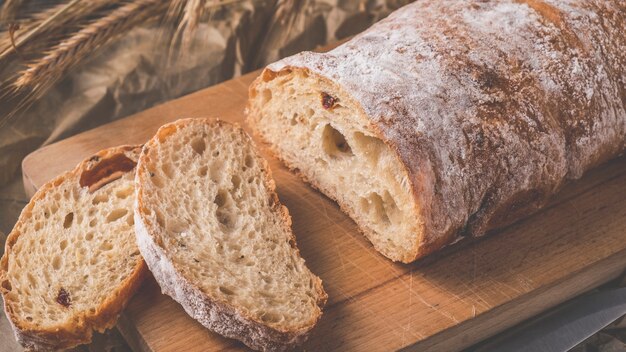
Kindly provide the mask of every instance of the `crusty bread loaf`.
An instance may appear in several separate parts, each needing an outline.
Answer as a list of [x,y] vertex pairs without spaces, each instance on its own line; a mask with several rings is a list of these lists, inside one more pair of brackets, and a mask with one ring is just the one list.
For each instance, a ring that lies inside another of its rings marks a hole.
[[306,180],[334,199],[354,219],[379,252],[394,260],[409,262],[459,240],[464,236],[479,236],[488,231],[512,223],[542,207],[566,180],[580,177],[584,171],[624,151],[626,129],[626,35],[626,2],[619,0],[510,0],[484,1],[420,0],[399,10],[355,38],[328,53],[302,53],[270,65],[251,86],[247,120],[255,130],[289,166],[299,171]]
[[291,220],[286,208],[279,203],[267,163],[255,150],[251,141],[241,128],[218,120],[202,119],[184,119],[161,127],[153,138],[145,145],[137,167],[135,216],[136,232],[139,248],[162,291],[180,303],[189,315],[208,328],[225,336],[238,339],[252,348],[260,350],[282,350],[302,342],[320,317],[326,298],[320,279],[311,273],[300,256],[290,227]]
[[0,262],[0,286],[6,314],[14,328],[17,339],[27,350],[54,351],[89,342],[93,331],[102,331],[113,326],[118,316],[147,273],[147,269],[136,245],[133,224],[134,170],[141,148],[126,146],[104,150],[84,161],[73,170],[65,173],[42,186],[24,209],[7,240],[5,252]]

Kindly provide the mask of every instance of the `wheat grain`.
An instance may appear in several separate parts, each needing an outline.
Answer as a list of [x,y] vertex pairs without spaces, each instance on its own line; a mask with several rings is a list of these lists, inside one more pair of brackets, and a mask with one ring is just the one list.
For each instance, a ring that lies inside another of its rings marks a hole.
[[2,6],[2,8],[0,11],[0,22],[7,23],[15,19],[17,13],[19,9],[23,3],[23,0],[6,0]]
[[96,15],[105,6],[110,6],[122,0],[93,0],[89,1],[73,0],[67,3],[60,3],[33,14],[25,20],[21,21],[19,30],[15,31],[13,37],[9,36],[10,33],[0,33],[0,62],[24,47],[30,46],[38,49],[45,48],[49,48],[55,43],[53,34],[70,30],[84,19]]
[[61,42],[52,49],[43,57],[28,65],[27,69],[20,74],[14,85],[17,90],[28,88],[39,90],[52,84],[69,68],[82,61],[87,55],[116,37],[126,32],[138,24],[142,23],[148,18],[160,13],[164,8],[164,1],[154,0],[135,0],[115,9],[104,17],[95,20],[67,39]]

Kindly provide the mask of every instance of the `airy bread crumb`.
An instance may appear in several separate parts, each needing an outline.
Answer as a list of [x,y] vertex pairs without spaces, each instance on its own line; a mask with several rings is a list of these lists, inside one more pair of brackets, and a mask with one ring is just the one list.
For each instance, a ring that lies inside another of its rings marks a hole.
[[138,165],[135,215],[137,236],[139,247],[162,290],[181,304],[190,315],[208,328],[228,337],[239,339],[252,348],[263,350],[281,350],[301,342],[319,318],[326,298],[320,279],[311,273],[300,256],[290,227],[291,220],[286,208],[279,203],[266,161],[259,156],[248,136],[239,128],[219,120],[199,119],[184,119],[161,127],[157,133],[145,146]]
[[102,331],[113,326],[120,312],[139,286],[147,270],[135,242],[133,216],[134,169],[141,147],[116,147],[99,152],[70,171],[43,185],[26,206],[7,240],[5,253],[0,262],[0,284],[6,312],[14,328],[18,341],[28,350],[58,350],[90,342],[93,330]]
[[354,219],[377,250],[392,260],[411,261],[420,240],[421,230],[414,200],[406,171],[394,152],[377,136],[358,104],[346,93],[327,80],[299,68],[274,74],[267,69],[251,88],[249,122],[264,139],[268,141],[275,152],[291,167],[297,169],[306,180],[327,195],[337,200],[341,207]]

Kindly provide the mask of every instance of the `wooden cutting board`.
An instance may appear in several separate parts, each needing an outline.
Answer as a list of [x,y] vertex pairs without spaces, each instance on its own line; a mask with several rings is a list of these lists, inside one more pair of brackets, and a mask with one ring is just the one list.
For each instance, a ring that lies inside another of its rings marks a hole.
[[[528,219],[484,239],[459,245],[412,265],[395,264],[378,254],[359,232],[354,223],[338,209],[337,205],[305,184],[263,149],[270,162],[281,200],[290,210],[299,247],[311,270],[322,278],[330,298],[325,313],[304,348],[309,351],[373,351],[409,348],[413,350],[450,351],[462,349],[574,296],[620,275],[626,267],[626,158],[617,159],[590,172],[581,180],[567,186],[547,208]],[[53,144],[32,153],[23,162],[24,185],[31,193],[48,180],[102,148],[122,144],[143,143],[164,123],[183,117],[217,116],[223,119],[243,123],[248,85],[259,72],[255,72]],[[178,304],[162,294],[151,277],[132,300],[120,319],[119,328],[134,349],[145,351],[197,351],[246,349],[243,345],[210,332],[187,316]]]

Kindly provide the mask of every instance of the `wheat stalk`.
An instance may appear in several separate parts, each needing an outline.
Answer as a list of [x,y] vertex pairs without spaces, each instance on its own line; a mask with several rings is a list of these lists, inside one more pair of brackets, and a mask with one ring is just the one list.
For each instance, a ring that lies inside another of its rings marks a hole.
[[103,17],[95,20],[67,39],[62,41],[41,58],[29,65],[27,69],[21,72],[13,86],[19,91],[28,88],[35,90],[41,90],[47,88],[66,72],[68,68],[81,61],[92,52],[101,46],[149,18],[161,12],[164,2],[159,0],[134,0],[115,9]]
[[[92,0],[88,1],[80,0],[73,0],[69,2],[57,4],[49,8],[34,14],[23,23],[19,23],[20,29],[14,33],[14,35],[2,33],[3,34],[0,38],[0,62],[24,47],[31,45],[40,47],[51,42],[52,33],[69,30],[83,19],[90,17],[97,13],[105,6],[110,6],[122,0]],[[47,35],[46,40],[36,40],[45,34]]]
[[14,19],[17,13],[23,2],[23,0],[6,0],[4,3],[0,12],[0,22],[6,23]]
[[192,39],[195,32],[197,28],[199,20],[203,13],[204,7],[206,0],[188,0],[187,4],[184,10],[182,19],[179,24],[178,29],[185,27],[185,29],[182,34],[181,40],[182,46],[182,51],[188,50]]
[[20,35],[15,37],[12,34],[10,40],[11,41],[10,45],[5,45],[5,49],[0,52],[0,60],[4,59],[8,55],[12,52],[16,51],[26,42],[40,33],[52,24],[59,22],[59,19],[63,17],[72,7],[77,5],[82,0],[72,0],[70,3],[61,5],[52,9],[52,14],[40,23],[34,25],[32,29],[28,30],[24,35]]
[[198,26],[203,16],[207,14],[210,16],[211,12],[220,7],[248,1],[263,1],[261,0],[171,0],[165,19],[165,29],[171,28],[175,26],[175,30],[168,32],[170,37],[169,40],[170,52],[168,56],[171,58],[174,51],[181,53],[188,51]]

